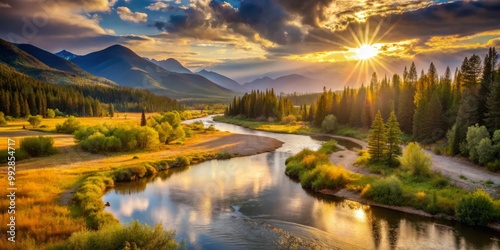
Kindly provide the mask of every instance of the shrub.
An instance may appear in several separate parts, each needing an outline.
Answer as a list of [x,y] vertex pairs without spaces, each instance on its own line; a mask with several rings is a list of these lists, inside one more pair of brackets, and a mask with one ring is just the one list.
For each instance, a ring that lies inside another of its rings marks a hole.
[[332,153],[338,149],[337,144],[338,143],[334,140],[329,140],[321,145],[320,150],[319,148],[318,153],[323,154],[324,154],[328,155]]
[[289,115],[283,118],[283,122],[286,124],[295,124],[297,120],[297,118],[293,115]]
[[370,156],[367,150],[360,150],[358,153],[358,157],[354,163],[354,165],[363,166],[367,165],[369,163],[370,157]]
[[331,114],[325,117],[321,124],[321,128],[322,132],[329,133],[333,133],[337,128],[337,120],[335,116]]
[[80,249],[84,250],[105,249],[175,249],[180,248],[179,244],[175,242],[175,232],[173,231],[163,229],[162,225],[158,224],[153,228],[145,224],[139,224],[136,220],[130,224],[123,226],[119,224],[113,224],[105,227],[97,231],[85,231],[74,233],[67,241],[62,248],[65,249]]
[[489,171],[498,172],[500,172],[500,159],[498,159],[494,161],[487,164],[486,167]]
[[[30,155],[26,152],[23,150],[16,150],[14,156],[16,161],[18,161],[31,158],[30,157]],[[0,150],[0,163],[6,163],[8,162],[8,158],[12,156],[11,155],[7,149],[3,150]]]
[[399,205],[403,203],[403,191],[402,182],[395,176],[391,176],[387,178],[381,179],[376,181],[369,187],[365,190],[362,195],[367,198],[371,199],[380,203],[390,205]]
[[425,151],[420,147],[418,143],[412,143],[407,144],[409,145],[404,149],[403,155],[400,160],[403,168],[410,171],[413,175],[418,176],[424,177],[426,176],[430,176],[431,172],[430,168],[431,164],[431,157],[425,153]]
[[170,166],[173,167],[184,167],[190,165],[190,159],[188,157],[184,156],[178,156],[175,160]]
[[467,131],[465,151],[468,153],[469,157],[473,162],[478,163],[479,156],[478,151],[478,146],[480,142],[483,138],[489,138],[489,134],[485,126],[480,126],[477,124],[473,126],[470,126]]
[[494,160],[495,154],[493,146],[491,141],[487,136],[486,138],[482,138],[477,146],[477,162],[482,165],[484,165]]
[[53,145],[54,142],[52,138],[48,137],[38,136],[40,137],[29,137],[22,139],[20,144],[21,150],[25,151],[26,153],[32,157],[48,156],[49,155],[57,153],[57,150]]
[[494,209],[493,202],[490,196],[483,190],[478,190],[473,193],[465,196],[459,201],[456,207],[456,218],[461,222],[465,223],[469,225],[485,225],[494,219]]
[[57,124],[56,127],[56,131],[60,133],[72,134],[73,133],[80,128],[80,122],[73,116],[71,116],[62,123],[64,124]]
[[43,116],[38,115],[36,116],[31,116],[28,118],[28,122],[34,127],[32,128],[36,128],[39,125],[41,124],[43,118],[41,117]]
[[210,125],[209,127],[205,129],[205,131],[212,132],[216,131],[216,130],[214,125]]
[[226,151],[222,151],[224,152],[217,152],[216,157],[216,159],[220,160],[229,159],[233,157],[234,156],[230,153]]
[[7,125],[7,121],[3,112],[0,111],[0,126],[5,126]]
[[46,117],[49,118],[54,118],[56,115],[54,110],[52,109],[47,109],[47,112]]

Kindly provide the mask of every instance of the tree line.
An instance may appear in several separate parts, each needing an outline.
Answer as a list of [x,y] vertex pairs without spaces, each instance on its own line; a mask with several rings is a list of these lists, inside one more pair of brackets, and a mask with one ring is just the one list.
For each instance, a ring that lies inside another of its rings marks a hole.
[[336,116],[339,123],[361,128],[368,128],[373,121],[375,113],[380,110],[383,119],[387,120],[391,112],[395,112],[403,132],[412,136],[414,140],[426,143],[431,143],[444,137],[448,131],[454,128],[455,138],[452,153],[459,154],[459,144],[465,140],[467,128],[475,124],[484,125],[491,134],[500,128],[500,68],[496,68],[498,58],[495,48],[490,48],[484,60],[474,54],[469,58],[465,58],[460,68],[456,69],[453,75],[448,66],[443,75],[439,75],[433,63],[429,65],[427,72],[423,70],[418,74],[414,62],[409,68],[405,67],[402,77],[396,73],[391,78],[384,76],[380,81],[374,72],[368,86],[363,85],[357,89],[345,87],[343,91],[334,92],[325,90],[311,106],[309,120],[318,126],[329,113]]
[[27,117],[31,115],[41,115],[47,118],[47,109],[57,109],[66,114],[80,116],[105,116],[110,109],[110,105],[102,105],[105,104],[114,104],[113,110],[135,112],[140,111],[144,109],[149,112],[176,110],[182,108],[177,102],[167,97],[155,95],[145,90],[134,89],[122,87],[82,86],[83,85],[59,85],[43,82],[17,72],[4,64],[0,64],[0,109],[6,116],[19,117]]

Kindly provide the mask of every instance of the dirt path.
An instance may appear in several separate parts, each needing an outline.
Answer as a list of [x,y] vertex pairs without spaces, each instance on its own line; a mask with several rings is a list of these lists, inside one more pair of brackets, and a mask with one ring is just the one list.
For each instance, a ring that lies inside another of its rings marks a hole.
[[[426,150],[427,153],[432,156],[432,169],[437,172],[441,172],[443,175],[452,179],[454,184],[471,191],[480,188],[484,189],[494,197],[500,197],[500,189],[498,188],[500,185],[500,174],[491,172],[481,167],[477,166],[465,159],[460,157],[452,157],[437,155],[432,152],[433,151]],[[494,184],[486,185],[487,180],[492,182]]]
[[[491,196],[496,198],[500,197],[500,174],[491,172],[481,167],[475,165],[464,158],[444,156],[435,154],[429,150],[425,150],[432,158],[432,164],[431,168],[436,172],[438,172],[451,179],[452,183],[467,190],[472,191],[479,188],[484,188]],[[363,174],[370,174],[369,170],[363,167],[360,167],[353,165],[357,158],[357,153],[349,150],[342,150],[332,153],[329,158],[332,163],[341,165],[346,169],[352,172]],[[352,141],[360,145],[365,149],[368,147],[367,143],[357,139],[341,136],[337,136],[327,135],[333,138],[338,138]]]

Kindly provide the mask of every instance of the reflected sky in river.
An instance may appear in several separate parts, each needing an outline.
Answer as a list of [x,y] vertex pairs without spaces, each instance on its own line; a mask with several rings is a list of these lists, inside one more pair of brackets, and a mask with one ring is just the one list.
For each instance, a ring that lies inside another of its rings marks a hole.
[[286,157],[290,156],[289,150],[295,151],[304,146],[317,146],[321,143],[306,136],[292,136],[285,141],[286,150],[227,160],[215,160],[180,169],[174,169],[161,173],[157,177],[119,185],[104,196],[103,200],[112,203],[106,209],[122,222],[138,220],[152,225],[161,222],[168,228],[176,230],[178,240],[185,240],[189,249],[271,249],[282,248],[333,249],[499,249],[498,236],[494,232],[484,229],[467,227],[444,221],[436,221],[380,208],[375,208],[355,202],[310,193],[304,190],[299,183],[289,179],[284,173]]

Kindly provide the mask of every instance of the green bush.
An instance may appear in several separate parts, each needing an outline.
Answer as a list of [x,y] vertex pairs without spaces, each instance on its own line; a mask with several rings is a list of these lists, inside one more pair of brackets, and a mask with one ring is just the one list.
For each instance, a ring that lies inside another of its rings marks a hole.
[[233,157],[234,156],[230,153],[226,151],[222,151],[224,152],[217,152],[216,157],[216,159],[221,160],[229,159]]
[[48,137],[38,136],[40,137],[28,137],[21,140],[20,146],[21,150],[26,152],[26,153],[32,157],[36,157],[45,156],[51,155],[57,153],[57,150],[53,145],[54,142],[52,138]]
[[74,233],[65,243],[63,249],[70,249],[93,250],[100,249],[104,250],[119,249],[177,249],[182,247],[175,241],[175,232],[173,231],[163,229],[162,225],[158,224],[153,228],[145,224],[139,224],[136,220],[130,224],[123,226],[119,224],[113,224],[105,227],[97,231],[85,231]]
[[431,169],[430,171],[431,161],[431,157],[425,153],[425,151],[420,147],[418,143],[412,143],[407,144],[409,145],[404,149],[403,154],[400,160],[401,162],[401,166],[405,169],[411,172],[414,176],[426,177],[431,175]]
[[500,159],[498,159],[494,161],[487,164],[486,167],[489,171],[498,172],[500,172]]
[[318,153],[323,154],[329,155],[329,154],[333,153],[333,152],[338,150],[337,143],[335,140],[329,140],[321,145],[320,150],[319,148]]
[[178,156],[175,160],[170,166],[173,167],[184,167],[190,165],[190,159],[188,157],[184,156]]
[[459,201],[456,207],[456,218],[461,222],[465,223],[469,225],[485,225],[493,220],[495,216],[494,213],[494,207],[493,202],[490,196],[483,190],[478,190],[473,193],[465,196]]
[[54,110],[52,109],[47,109],[46,117],[49,118],[54,118],[56,115]]
[[74,133],[75,139],[79,141],[79,144],[83,149],[93,153],[104,152],[116,152],[136,150],[145,150],[143,149],[153,150],[157,148],[159,143],[159,133],[152,128],[145,126],[142,127],[135,124],[123,123],[125,124],[113,125],[106,124],[89,127],[82,127]]
[[[14,154],[15,160],[18,161],[31,158],[30,157],[30,155],[26,152],[22,150],[18,149],[16,149]],[[8,162],[8,158],[11,157],[8,150],[6,149],[4,150],[0,150],[0,163],[6,163]]]
[[283,122],[286,124],[295,124],[297,120],[297,118],[293,115],[289,115],[283,118]]
[[335,116],[331,114],[325,117],[321,124],[321,128],[322,132],[329,133],[334,133],[337,128],[337,120]]
[[7,125],[7,121],[3,112],[0,111],[0,126],[5,126]]
[[489,133],[485,126],[479,126],[477,123],[476,125],[468,127],[466,138],[466,145],[464,149],[468,155],[470,160],[471,160],[476,163],[478,163],[479,157],[478,145],[483,138],[489,138]]
[[391,176],[387,178],[380,179],[376,181],[362,193],[362,197],[368,198],[380,203],[388,205],[400,205],[404,202],[403,195],[403,189],[402,182],[395,176]]
[[38,116],[29,116],[28,118],[28,122],[34,127],[32,128],[36,128],[39,124],[40,125],[43,119],[44,118],[40,115],[36,115]]
[[80,124],[79,120],[74,117],[75,116],[70,116],[68,119],[63,122],[63,124],[57,124],[56,127],[56,131],[60,133],[72,134],[77,130],[80,128]]

